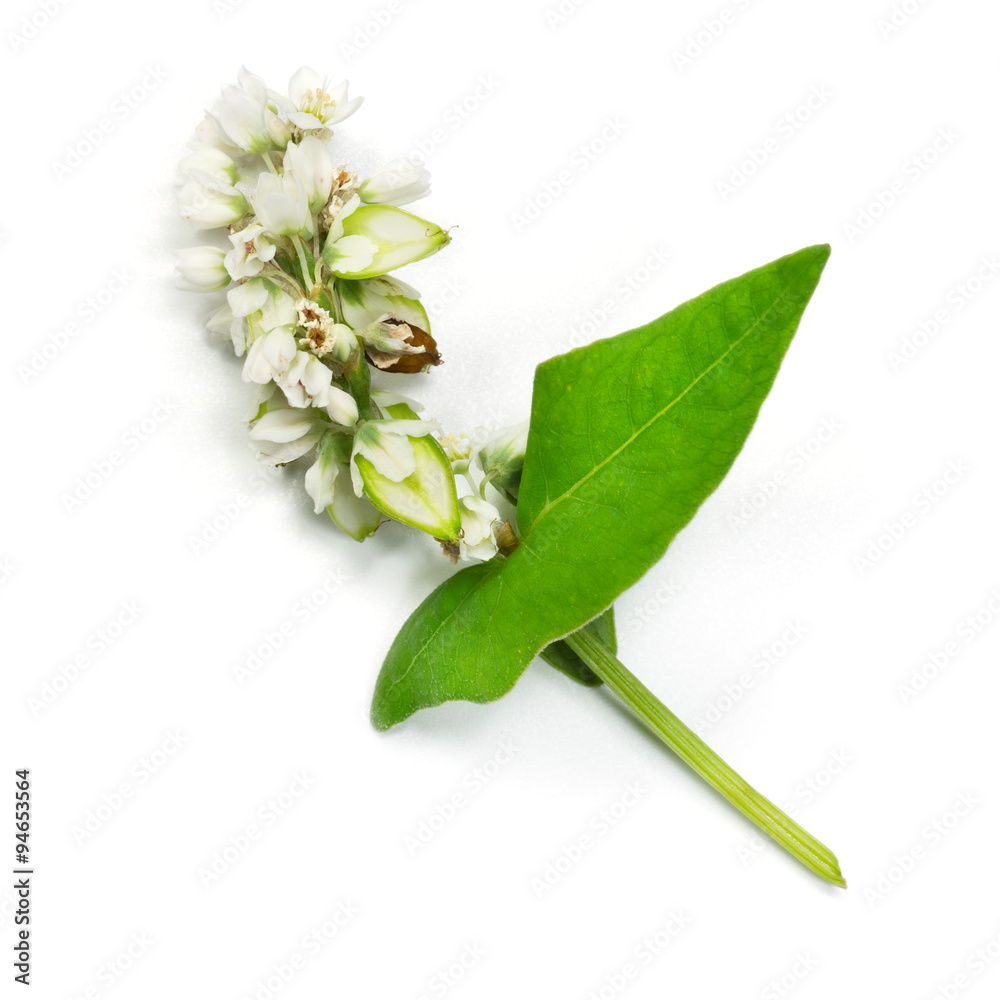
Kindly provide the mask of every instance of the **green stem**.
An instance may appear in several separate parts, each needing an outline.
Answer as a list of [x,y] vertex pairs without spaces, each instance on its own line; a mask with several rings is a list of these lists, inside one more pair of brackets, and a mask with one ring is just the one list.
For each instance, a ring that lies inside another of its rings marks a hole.
[[683,761],[761,829],[817,875],[840,887],[847,887],[837,860],[830,850],[751,786],[661,702],[590,631],[580,630],[566,637],[565,641],[645,725]]
[[334,318],[337,323],[343,323],[344,321],[340,292],[336,282],[331,281],[332,292],[331,299],[333,307],[333,314]]
[[302,275],[303,285],[310,288],[315,286],[316,282],[315,278],[311,273],[309,268],[305,250],[301,238],[294,234],[290,239],[296,251]]
[[262,276],[273,283],[279,285],[283,284],[286,290],[296,299],[308,297],[305,291],[298,283],[293,276],[285,272],[272,262],[269,261],[262,272]]
[[344,373],[347,380],[351,394],[358,406],[359,416],[365,419],[375,419],[376,415],[370,395],[370,370],[360,345],[345,366]]

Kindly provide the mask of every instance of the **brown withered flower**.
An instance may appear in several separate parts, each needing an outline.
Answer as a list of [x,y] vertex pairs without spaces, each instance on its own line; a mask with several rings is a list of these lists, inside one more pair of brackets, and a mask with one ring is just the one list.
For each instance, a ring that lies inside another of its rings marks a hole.
[[435,341],[429,333],[418,327],[393,316],[387,315],[369,325],[361,334],[365,347],[365,354],[368,361],[382,371],[409,374],[421,372],[443,363]]

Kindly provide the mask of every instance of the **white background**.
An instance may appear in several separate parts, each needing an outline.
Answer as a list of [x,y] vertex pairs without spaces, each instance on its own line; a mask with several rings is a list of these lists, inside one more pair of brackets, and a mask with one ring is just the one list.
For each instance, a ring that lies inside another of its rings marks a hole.
[[[186,0],[156,7],[113,0],[17,3],[4,8],[5,147],[0,254],[4,285],[4,477],[0,597],[5,650],[2,799],[13,805],[13,768],[33,770],[33,981],[39,997],[584,997],[989,997],[1000,985],[997,750],[997,400],[997,12],[987,0],[881,2],[579,3],[510,2],[481,7],[440,0],[345,3]],[[451,431],[491,428],[527,415],[532,367],[555,352],[643,323],[708,287],[808,244],[831,241],[834,254],[753,434],[730,475],[657,567],[618,603],[622,658],[686,721],[711,720],[708,742],[838,853],[850,889],[831,889],[771,844],[625,716],[609,693],[581,688],[538,662],[499,704],[443,706],[380,736],[367,725],[368,700],[383,654],[404,617],[452,570],[429,540],[390,526],[360,547],[313,514],[297,469],[262,475],[241,422],[250,392],[232,355],[201,328],[209,303],[171,285],[175,250],[203,241],[175,217],[174,167],[202,111],[243,62],[279,90],[301,62],[351,82],[366,104],[336,132],[337,151],[360,171],[422,149],[435,184],[418,211],[455,231],[446,251],[405,271],[430,305],[446,365],[405,383]],[[0,889],[5,982],[11,981],[12,890]],[[200,873],[236,842],[250,848],[208,885]],[[4,865],[14,862],[11,806],[3,806]],[[242,684],[235,672],[262,648],[269,659]],[[559,859],[585,836],[591,846],[574,865]],[[72,499],[86,477],[98,484],[81,503]],[[444,823],[441,807],[458,793],[461,804]]]

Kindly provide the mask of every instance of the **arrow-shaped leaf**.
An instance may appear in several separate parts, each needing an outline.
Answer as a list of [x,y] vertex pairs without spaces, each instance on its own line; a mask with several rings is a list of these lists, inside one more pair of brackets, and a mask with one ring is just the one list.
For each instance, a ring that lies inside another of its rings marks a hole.
[[714,288],[646,326],[551,359],[536,370],[528,444],[518,503],[520,546],[507,559],[466,568],[439,587],[408,619],[391,647],[377,682],[372,709],[373,724],[384,730],[420,709],[458,698],[483,703],[504,695],[540,650],[597,617],[654,564],[728,471],[750,432],[829,255],[826,245],[809,247]]

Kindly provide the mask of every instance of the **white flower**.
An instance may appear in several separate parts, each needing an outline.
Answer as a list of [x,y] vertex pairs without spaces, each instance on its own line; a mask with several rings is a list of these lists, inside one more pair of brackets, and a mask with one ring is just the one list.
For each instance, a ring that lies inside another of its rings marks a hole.
[[529,421],[525,420],[517,424],[501,429],[489,437],[477,450],[477,459],[484,471],[492,467],[513,462],[524,462],[529,426]]
[[216,107],[213,115],[222,134],[235,146],[248,153],[255,154],[264,154],[271,146],[271,137],[268,125],[268,111],[264,97],[254,97],[238,86],[229,86],[224,89],[222,97]]
[[275,464],[283,464],[293,461],[305,454],[315,446],[328,425],[318,417],[318,411],[312,408],[305,409],[281,408],[269,409],[254,422],[249,435],[259,448],[261,457]]
[[[256,101],[263,103],[273,119],[275,111],[286,113],[291,107],[288,98],[267,87],[265,81],[242,66],[236,75],[239,87]],[[289,138],[289,134],[287,129],[281,121],[276,122],[265,116],[269,131],[278,147],[282,149]]]
[[178,197],[180,214],[197,229],[209,229],[227,226],[239,221],[248,212],[248,205],[243,195],[231,186],[207,177],[200,177],[196,175],[181,187]]
[[487,561],[497,553],[497,547],[494,537],[494,525],[500,526],[501,520],[499,513],[493,505],[478,497],[463,497],[459,499],[461,523],[460,558],[469,561]]
[[363,182],[357,191],[364,202],[398,206],[405,205],[426,196],[430,191],[430,174],[421,163],[416,163],[406,158],[398,158],[393,160]]
[[454,433],[449,432],[438,439],[449,461],[453,463],[464,462],[469,460],[472,443],[468,436],[463,432],[456,436]]
[[356,402],[351,394],[332,384],[329,388],[326,406],[326,412],[335,423],[345,426],[352,427],[357,423],[359,416]]
[[235,163],[224,151],[204,144],[180,163],[182,186],[179,193],[180,213],[198,229],[207,229],[230,225],[240,220],[248,211],[249,207],[244,195],[233,186],[240,176]]
[[344,225],[354,211],[361,207],[360,198],[355,194],[343,207],[331,223],[323,253],[324,262],[336,273],[350,275],[354,272],[359,272],[371,265],[378,247],[364,235],[344,235]]
[[318,514],[334,503],[336,481],[338,477],[346,468],[338,458],[344,444],[344,435],[328,431],[320,441],[316,460],[306,473],[304,483],[306,490],[314,502],[314,511]]
[[198,144],[194,150],[179,163],[178,167],[182,181],[187,180],[194,173],[206,174],[216,180],[233,185],[239,178],[239,171],[233,158],[219,147],[207,144]]
[[206,327],[212,332],[224,338],[231,339],[236,355],[241,357],[246,349],[246,324],[244,318],[234,316],[227,301],[210,315],[206,321]]
[[258,223],[253,223],[244,229],[228,236],[233,248],[226,254],[225,261],[228,272],[234,280],[254,276],[260,273],[265,263],[273,259],[277,250],[266,234],[265,228]]
[[[316,461],[305,474],[305,488],[313,500],[315,512],[320,514],[325,508],[336,524],[346,533],[358,541],[362,541],[376,530],[382,518],[381,513],[365,497],[357,498],[350,487],[347,460],[350,450],[350,437],[342,433],[328,432],[320,439]],[[347,484],[347,488],[337,488],[338,482]]]
[[437,429],[438,424],[417,420],[371,420],[362,425],[355,436],[351,459],[352,482],[356,496],[361,496],[365,484],[355,458],[359,455],[368,461],[379,475],[397,483],[412,475],[416,469],[416,459],[412,439],[430,434]]
[[248,351],[243,370],[243,380],[256,382],[261,384],[280,378],[294,359],[298,352],[292,328],[287,326],[274,328],[256,338]]
[[289,96],[296,109],[286,115],[288,121],[303,130],[328,128],[352,115],[362,103],[362,98],[348,99],[348,82],[344,81],[332,87],[311,68],[303,66],[292,77],[289,84]]
[[314,214],[324,207],[330,198],[333,182],[333,166],[326,145],[313,135],[306,135],[299,144],[289,144],[286,150],[283,165],[284,172],[301,181],[310,206],[310,211]]
[[187,145],[196,152],[209,147],[223,152],[231,158],[243,154],[244,150],[233,144],[222,128],[216,116],[210,112],[206,112],[202,120],[196,128],[194,135]]
[[318,358],[306,351],[297,351],[288,366],[275,380],[282,389],[291,407],[302,408],[314,405],[323,407],[327,405],[331,385],[332,373]]
[[257,179],[256,189],[248,195],[250,202],[261,224],[272,233],[289,236],[302,234],[311,237],[313,232],[313,214],[303,181],[289,172],[281,176],[263,172]]
[[247,316],[261,309],[269,298],[268,285],[264,279],[256,277],[235,286],[228,291],[227,296],[229,304],[234,316]]
[[278,392],[277,386],[272,380],[266,383],[257,385],[254,391],[252,400],[244,417],[244,422],[251,424],[270,409],[286,405],[283,401],[272,401]]
[[496,433],[476,450],[475,460],[484,473],[484,478],[480,488],[481,495],[487,483],[491,483],[498,491],[507,494],[509,498],[516,500],[525,457],[529,422],[524,421]]
[[287,99],[269,90],[261,79],[242,67],[238,75],[238,84],[224,88],[220,101],[209,115],[224,145],[230,143],[244,152],[263,155],[269,148],[284,149],[292,134],[279,116],[287,113],[292,108]]
[[270,410],[254,422],[250,435],[254,440],[267,440],[284,443],[296,440],[313,429],[316,420],[311,411],[292,408],[281,407]]
[[302,298],[297,307],[297,321],[307,332],[301,343],[320,357],[330,354],[339,361],[346,361],[356,346],[357,341],[352,330],[346,325],[335,323],[327,311],[311,300]]
[[269,296],[261,308],[259,325],[262,330],[269,331],[279,326],[291,326],[296,323],[297,315],[295,303],[291,296],[272,285],[268,288]]
[[225,288],[230,282],[230,277],[225,267],[224,252],[220,249],[208,246],[191,247],[178,250],[179,261],[176,266],[176,285],[183,290],[209,292]]

